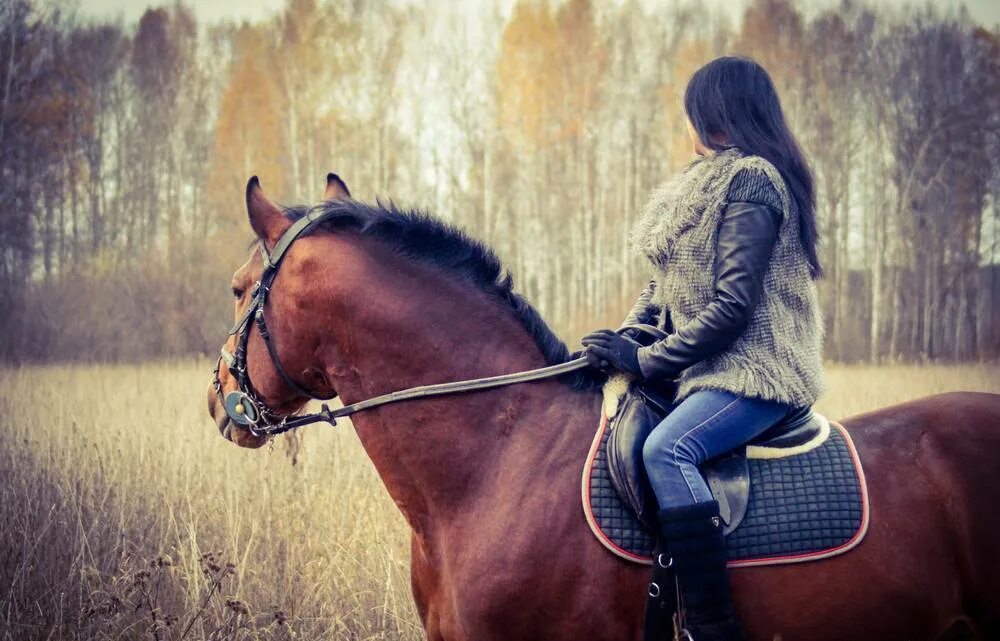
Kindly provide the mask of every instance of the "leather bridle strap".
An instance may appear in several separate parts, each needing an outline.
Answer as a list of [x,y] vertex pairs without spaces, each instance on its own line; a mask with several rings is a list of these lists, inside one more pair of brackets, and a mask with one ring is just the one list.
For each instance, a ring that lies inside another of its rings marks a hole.
[[[548,378],[578,370],[588,366],[588,359],[584,356],[563,363],[526,371],[489,377],[421,386],[406,389],[385,394],[332,410],[324,403],[318,413],[287,417],[275,428],[266,430],[269,435],[279,434],[301,426],[318,422],[327,422],[335,426],[337,418],[346,417],[361,411],[388,404],[402,401],[498,387]],[[617,329],[618,334],[630,329],[647,333],[658,339],[668,336],[666,332],[648,324],[628,324]]]
[[258,308],[262,307],[267,295],[267,290],[270,286],[280,263],[291,244],[301,235],[311,230],[313,226],[322,222],[322,212],[313,212],[295,221],[285,232],[269,253],[263,243],[260,244],[260,250],[264,264],[264,270],[256,289],[253,293],[253,300],[244,313],[228,333],[233,335],[243,330]]
[[[296,221],[284,232],[270,252],[262,242],[259,247],[264,264],[264,269],[252,293],[252,300],[244,313],[230,331],[228,335],[238,335],[236,354],[231,354],[223,347],[221,351],[222,358],[237,378],[241,390],[245,393],[252,388],[246,368],[246,349],[252,318],[260,333],[270,358],[277,372],[286,385],[298,394],[310,398],[325,400],[333,397],[318,395],[295,382],[286,372],[279,357],[267,327],[264,312],[267,297],[281,261],[292,243],[300,236],[308,232],[326,218],[325,214],[320,209],[309,213]],[[253,394],[246,394],[250,400],[255,400]]]
[[287,229],[269,253],[263,245],[261,246],[265,267],[265,271],[277,269],[284,255],[295,240],[300,236],[310,231],[315,226],[324,221],[329,216],[321,209],[315,209],[302,217],[298,219]]
[[264,308],[260,307],[255,316],[257,326],[267,350],[272,363],[279,375],[290,388],[299,394],[308,397],[322,400],[326,400],[333,397],[333,395],[321,396],[312,391],[305,388],[294,381],[285,370],[278,355],[277,351],[266,325],[264,317]]
[[489,377],[414,387],[381,395],[332,410],[324,403],[319,412],[300,416],[292,416],[285,419],[275,428],[266,430],[269,435],[278,434],[305,425],[318,422],[326,422],[336,426],[336,419],[380,406],[402,401],[498,387],[557,376],[586,367],[588,363],[586,356],[563,363],[526,371]]

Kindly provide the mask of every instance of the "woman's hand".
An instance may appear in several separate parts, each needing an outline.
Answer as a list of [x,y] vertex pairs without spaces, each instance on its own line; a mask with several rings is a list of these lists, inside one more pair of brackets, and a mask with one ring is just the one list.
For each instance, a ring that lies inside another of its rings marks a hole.
[[607,369],[612,368],[632,374],[641,378],[642,374],[639,365],[637,354],[640,344],[634,340],[608,329],[602,329],[586,335],[581,341],[585,348],[584,353],[591,365],[606,371]]

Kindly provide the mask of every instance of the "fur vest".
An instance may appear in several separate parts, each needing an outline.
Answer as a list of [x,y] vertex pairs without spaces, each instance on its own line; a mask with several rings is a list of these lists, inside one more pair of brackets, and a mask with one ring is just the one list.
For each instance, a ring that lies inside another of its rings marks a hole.
[[760,156],[747,155],[734,146],[712,155],[697,158],[655,190],[631,233],[632,246],[653,263],[656,285],[651,303],[668,313],[659,313],[661,329],[669,321],[677,328],[691,321],[714,297],[714,269],[718,231],[730,182],[738,170],[747,169],[771,181],[780,196],[784,216],[764,280],[762,295],[746,330],[723,351],[686,369],[679,378],[678,401],[698,389],[719,389],[750,397],[778,401],[800,407],[813,404],[824,389],[821,355],[822,325],[816,288],[800,239],[797,209],[782,176],[775,166]]

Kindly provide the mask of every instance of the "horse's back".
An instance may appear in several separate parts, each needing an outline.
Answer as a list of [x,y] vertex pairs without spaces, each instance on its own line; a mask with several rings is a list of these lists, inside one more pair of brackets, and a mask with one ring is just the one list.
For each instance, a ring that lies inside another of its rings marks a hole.
[[[957,581],[964,609],[982,628],[986,638],[996,638],[1000,631],[1000,513],[997,509],[1000,504],[1000,395],[975,392],[954,392],[922,398],[846,419],[842,422],[855,438],[871,479],[884,482],[873,497],[873,518],[884,517],[887,509],[895,512],[890,518],[896,527],[919,531],[929,524],[918,522],[917,515],[927,507],[906,504],[915,500],[914,486],[926,485],[930,491],[922,497],[931,500],[941,526],[945,529],[944,549],[936,549],[929,540],[923,552],[950,555],[957,563]],[[899,471],[888,468],[889,460],[897,461],[901,452],[915,463],[905,468],[919,472],[920,479],[899,478]],[[913,564],[925,563],[919,556],[914,556]]]
[[[870,435],[900,428],[915,429],[930,429],[935,431],[955,429],[979,432],[982,426],[992,425],[994,434],[1000,439],[1000,394],[981,392],[956,391],[931,395],[843,418],[839,421],[853,433],[857,431]],[[986,432],[992,431],[986,427]]]

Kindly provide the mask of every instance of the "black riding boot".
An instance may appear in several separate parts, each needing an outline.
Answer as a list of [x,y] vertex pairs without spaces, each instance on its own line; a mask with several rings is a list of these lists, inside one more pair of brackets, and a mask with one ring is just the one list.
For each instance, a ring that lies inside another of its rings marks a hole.
[[745,638],[735,615],[730,594],[723,527],[716,500],[677,508],[670,508],[659,511],[661,533],[673,563],[684,611],[680,617],[683,627],[695,641],[741,641]]

